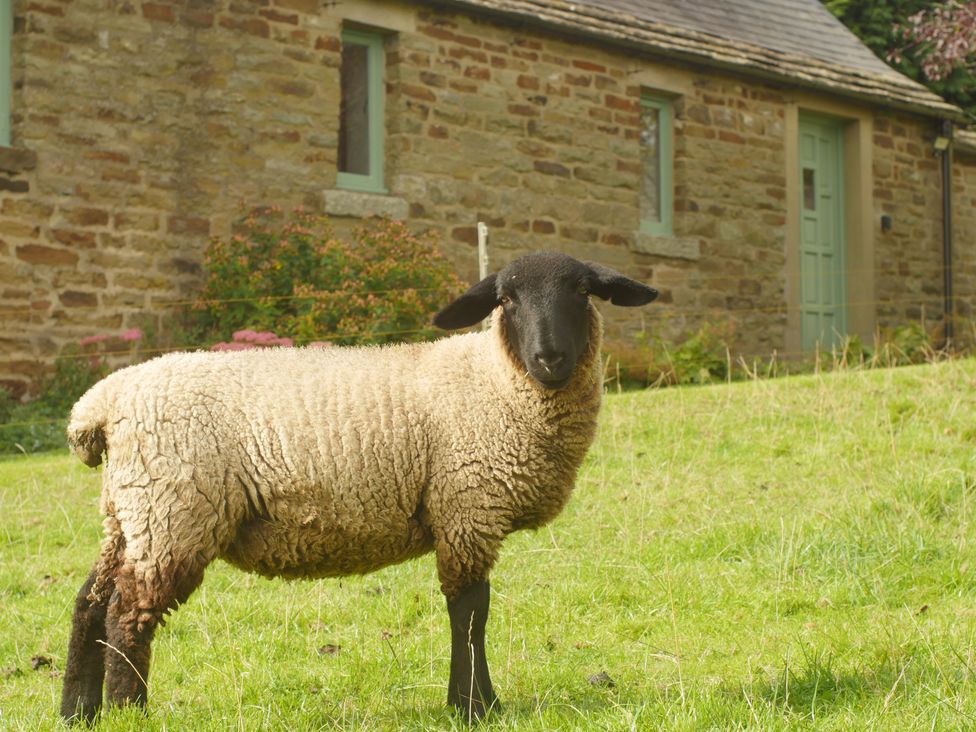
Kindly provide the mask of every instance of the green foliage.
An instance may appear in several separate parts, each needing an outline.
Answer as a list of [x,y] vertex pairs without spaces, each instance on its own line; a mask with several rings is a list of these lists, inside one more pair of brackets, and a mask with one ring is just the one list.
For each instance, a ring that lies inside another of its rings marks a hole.
[[651,337],[645,332],[639,332],[631,342],[614,341],[606,344],[604,348],[607,354],[608,380],[616,380],[619,384],[629,386],[706,384],[726,379],[729,374],[729,354],[733,336],[732,324],[706,324],[676,345],[666,343],[663,339]]
[[881,329],[875,333],[873,342],[869,347],[855,334],[848,336],[840,346],[829,352],[810,353],[783,363],[772,353],[768,358],[748,363],[736,353],[734,331],[730,323],[707,323],[677,344],[669,344],[662,339],[650,337],[646,332],[640,332],[630,341],[612,341],[605,344],[606,364],[605,381],[623,387],[634,387],[705,384],[719,381],[764,378],[822,370],[841,370],[851,368],[880,368],[932,362],[947,358],[950,354],[937,348],[934,335],[928,332],[922,322],[914,321],[898,326]]
[[705,384],[717,380],[725,379],[728,375],[729,358],[728,351],[728,334],[713,326],[705,325],[679,345],[669,355],[670,373],[666,379],[667,383],[683,385],[690,384]]
[[[898,30],[898,26],[906,26],[909,16],[938,5],[930,0],[822,0],[826,8],[866,44],[875,54],[902,73],[927,87],[950,102],[956,104],[976,117],[976,75],[964,69],[956,69],[947,78],[937,81],[928,80],[922,71],[920,49],[905,48],[905,42]],[[899,61],[889,60],[889,53],[901,50]]]
[[341,344],[428,340],[437,332],[429,325],[430,315],[463,288],[448,262],[429,241],[411,234],[401,222],[378,221],[356,229],[350,240],[335,238],[327,218],[298,211],[289,216],[275,208],[257,209],[240,221],[238,232],[228,239],[213,239],[205,255],[205,282],[195,318],[197,343],[209,340],[230,340],[234,331],[245,329],[272,331],[290,336],[299,345],[322,340]]

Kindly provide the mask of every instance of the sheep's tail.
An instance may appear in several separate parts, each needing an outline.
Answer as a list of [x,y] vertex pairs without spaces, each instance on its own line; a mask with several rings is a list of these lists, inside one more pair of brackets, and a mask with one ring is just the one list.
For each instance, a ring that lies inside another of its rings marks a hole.
[[107,379],[103,379],[88,390],[76,403],[72,408],[67,429],[67,438],[68,444],[81,461],[90,467],[95,467],[101,464],[103,454],[106,450],[105,426],[108,420],[111,404],[110,396],[111,390],[106,388]]

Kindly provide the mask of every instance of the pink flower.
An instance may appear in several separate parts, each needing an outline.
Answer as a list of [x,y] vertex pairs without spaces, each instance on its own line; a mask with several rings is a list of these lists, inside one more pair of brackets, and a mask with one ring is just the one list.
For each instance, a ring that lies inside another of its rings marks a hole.
[[268,345],[278,345],[284,347],[293,347],[293,341],[291,338],[283,337],[281,338],[277,338],[272,341],[268,341]]
[[251,343],[239,342],[233,342],[229,343],[223,342],[212,345],[210,351],[235,351],[252,350],[255,346]]
[[269,331],[257,332],[252,339],[254,343],[264,344],[268,344],[273,341],[277,341],[277,337],[275,333]]
[[91,335],[81,339],[80,338],[79,345],[84,346],[106,341],[110,338],[107,334]]
[[118,335],[118,339],[122,341],[138,341],[142,339],[143,335],[142,331],[136,327],[122,332]]
[[234,341],[250,342],[255,340],[258,334],[255,330],[248,329],[235,331],[232,337]]

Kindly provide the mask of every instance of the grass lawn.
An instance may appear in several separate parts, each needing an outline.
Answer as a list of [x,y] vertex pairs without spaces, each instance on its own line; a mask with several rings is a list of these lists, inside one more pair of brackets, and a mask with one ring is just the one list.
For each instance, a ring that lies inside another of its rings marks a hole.
[[[966,360],[927,366],[609,395],[598,436],[569,507],[550,527],[510,537],[494,573],[487,655],[504,709],[483,730],[963,729],[976,727],[976,553],[972,540],[976,502],[976,361]],[[128,710],[102,717],[100,729],[441,729],[462,727],[444,708],[449,656],[448,619],[430,556],[365,577],[297,583],[264,580],[215,563],[202,587],[156,636],[148,718]],[[60,453],[0,460],[0,729],[54,729],[73,598],[97,554],[99,473]],[[53,662],[31,670],[37,655]]]

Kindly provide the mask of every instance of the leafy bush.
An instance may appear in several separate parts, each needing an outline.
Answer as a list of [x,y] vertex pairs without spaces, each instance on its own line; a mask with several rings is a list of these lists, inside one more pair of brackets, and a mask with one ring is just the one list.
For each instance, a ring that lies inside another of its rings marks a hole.
[[66,347],[56,360],[52,372],[41,382],[38,397],[29,403],[18,403],[4,390],[0,389],[0,454],[32,453],[64,447],[67,416],[72,406],[85,391],[110,372],[106,354],[123,354],[142,338],[141,330],[133,329],[117,334],[106,334],[90,336]]
[[649,337],[646,332],[639,332],[630,343],[617,342],[609,343],[604,347],[609,355],[607,360],[608,380],[615,380],[621,385],[672,385],[703,384],[728,378],[729,360],[729,345],[733,340],[732,324],[706,324],[676,345],[669,345],[661,339]]
[[205,281],[195,318],[198,342],[231,338],[233,332],[243,330],[287,332],[299,345],[321,340],[342,344],[424,340],[437,333],[429,324],[430,315],[464,287],[449,264],[430,242],[411,234],[401,222],[378,221],[356,229],[350,240],[335,238],[327,218],[298,211],[289,216],[274,208],[256,210],[239,222],[239,231],[228,239],[213,239],[204,258]]

